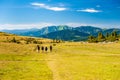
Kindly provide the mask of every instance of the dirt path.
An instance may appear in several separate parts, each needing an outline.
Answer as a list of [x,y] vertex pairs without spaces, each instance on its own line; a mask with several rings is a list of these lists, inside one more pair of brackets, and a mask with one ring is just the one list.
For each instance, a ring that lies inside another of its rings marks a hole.
[[57,61],[58,63],[58,61],[60,58],[61,57],[57,54],[51,54],[53,55],[48,55],[47,58],[48,59],[47,62],[49,68],[50,68],[53,73],[53,80],[62,80],[60,77],[58,67],[59,67]]

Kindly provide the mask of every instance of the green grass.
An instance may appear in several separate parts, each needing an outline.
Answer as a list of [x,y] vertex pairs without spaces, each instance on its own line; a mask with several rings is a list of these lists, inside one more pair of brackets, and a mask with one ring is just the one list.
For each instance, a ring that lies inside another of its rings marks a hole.
[[58,49],[56,53],[54,53],[54,57],[53,55],[49,55],[53,57],[55,58],[53,60],[56,64],[57,70],[60,77],[58,77],[62,79],[60,80],[119,80],[120,78],[120,60],[120,51],[119,53],[120,44],[115,44],[117,43],[111,44],[90,44],[84,43],[86,44],[76,43],[67,43],[58,46],[59,50]]
[[[40,52],[39,54],[35,51],[33,51],[36,45],[34,44],[22,44],[6,43],[2,43],[4,42],[0,43],[0,80],[120,80],[120,54],[119,49],[120,51],[120,43],[107,43],[103,44],[97,43],[99,44],[91,43],[82,43],[78,42],[74,43],[60,43],[55,46],[53,46],[53,52],[49,52],[45,53]],[[51,44],[43,44],[42,45],[48,46]]]
[[[44,57],[46,56],[42,54],[39,54],[33,51],[33,49],[30,49],[34,47],[34,45],[25,45],[5,43],[4,45],[4,43],[0,45],[0,49],[2,52],[0,54],[0,80],[52,80],[53,76],[52,72],[49,68],[46,63],[46,61]],[[9,46],[10,45],[12,46]]]

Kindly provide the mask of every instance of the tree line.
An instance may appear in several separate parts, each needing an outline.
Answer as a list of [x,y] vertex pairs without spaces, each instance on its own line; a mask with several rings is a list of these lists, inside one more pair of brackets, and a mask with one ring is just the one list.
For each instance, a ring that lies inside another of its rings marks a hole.
[[[44,42],[36,39],[34,38],[25,38],[17,39],[16,37],[10,38],[6,37],[6,41],[3,42],[15,43],[20,44],[20,43],[31,44],[43,44]],[[54,39],[52,40],[52,39],[46,43],[64,43],[64,41],[60,39]]]
[[95,42],[93,43],[102,42],[111,42],[118,41],[120,36],[120,34],[119,34],[115,31],[111,32],[113,33],[109,33],[107,32],[104,36],[102,32],[99,32],[97,36],[90,35],[88,38],[88,42],[92,43]]

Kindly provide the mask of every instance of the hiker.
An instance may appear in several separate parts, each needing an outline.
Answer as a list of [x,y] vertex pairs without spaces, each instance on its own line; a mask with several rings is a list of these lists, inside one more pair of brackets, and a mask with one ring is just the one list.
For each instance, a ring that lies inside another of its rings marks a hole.
[[52,52],[52,45],[50,45],[50,52]]
[[38,44],[36,48],[39,54],[40,51],[40,46]]
[[43,53],[44,50],[44,47],[42,45],[41,49]]
[[46,53],[48,49],[46,46],[45,49]]

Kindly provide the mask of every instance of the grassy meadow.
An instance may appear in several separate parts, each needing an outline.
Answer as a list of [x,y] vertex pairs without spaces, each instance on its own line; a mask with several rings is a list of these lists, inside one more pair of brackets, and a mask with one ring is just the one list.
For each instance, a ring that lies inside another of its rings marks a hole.
[[[37,44],[22,44],[24,43],[19,44],[13,43],[4,42],[6,36],[0,36],[1,39],[0,44],[0,80],[120,80],[120,43],[90,43],[78,42],[74,42],[56,43],[57,44],[53,46],[53,51],[51,52],[41,52],[39,53],[35,51],[34,50]],[[42,46],[48,46],[53,44],[51,43],[45,43],[41,44],[38,45]]]

